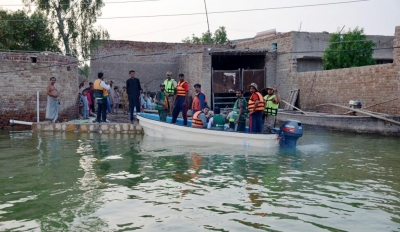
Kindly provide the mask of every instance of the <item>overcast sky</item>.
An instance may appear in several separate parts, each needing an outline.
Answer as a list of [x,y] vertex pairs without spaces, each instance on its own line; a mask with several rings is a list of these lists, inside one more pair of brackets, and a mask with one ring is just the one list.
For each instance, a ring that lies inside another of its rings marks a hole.
[[[345,30],[358,26],[364,28],[366,35],[394,35],[394,26],[400,26],[400,0],[368,0],[364,1],[358,0],[272,0],[206,0],[209,17],[210,31],[214,32],[219,26],[226,26],[228,36],[230,40],[253,37],[259,32],[275,28],[279,32],[298,31],[301,23],[301,31],[318,32],[326,31],[335,32],[345,26]],[[96,24],[108,30],[112,39],[119,40],[147,41],[158,42],[179,42],[183,39],[194,34],[198,36],[207,31],[207,20],[205,14],[168,17],[128,18],[113,18],[118,17],[149,16],[200,13],[205,13],[204,0],[104,0],[105,4],[102,10],[102,15]],[[5,6],[23,4],[18,0],[0,0],[0,5],[3,9],[16,10],[23,6]],[[274,9],[233,13],[212,13],[216,12],[273,8],[282,8],[285,7],[294,7],[283,9]],[[341,3],[341,4],[318,6],[305,6],[318,4]]]

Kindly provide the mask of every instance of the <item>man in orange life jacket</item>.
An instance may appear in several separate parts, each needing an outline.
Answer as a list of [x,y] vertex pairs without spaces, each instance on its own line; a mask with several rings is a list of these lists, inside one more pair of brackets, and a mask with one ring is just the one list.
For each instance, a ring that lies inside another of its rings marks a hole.
[[197,111],[193,116],[192,121],[192,127],[199,128],[207,128],[207,117],[209,110],[209,109],[206,105],[201,111]]
[[108,122],[106,121],[107,107],[107,101],[108,91],[110,88],[109,82],[107,85],[103,80],[104,78],[103,73],[99,72],[98,74],[98,78],[94,83],[94,87],[93,85],[94,90],[94,94],[98,105],[97,116],[96,122]]
[[193,99],[192,106],[192,115],[198,111],[202,110],[206,105],[207,107],[207,101],[204,93],[202,92],[201,91],[201,85],[199,84],[195,84],[194,86],[196,94],[195,95]]
[[175,124],[177,120],[177,118],[180,112],[182,112],[183,121],[184,121],[183,125],[187,126],[187,119],[188,101],[188,97],[189,85],[184,79],[184,74],[180,73],[179,76],[180,81],[178,83],[176,89],[176,94],[175,105],[172,114],[172,123]]
[[265,108],[265,101],[261,93],[259,93],[257,85],[254,83],[249,84],[251,95],[249,99],[248,105],[249,125],[250,133],[262,133],[263,127],[263,122],[262,120],[263,112]]

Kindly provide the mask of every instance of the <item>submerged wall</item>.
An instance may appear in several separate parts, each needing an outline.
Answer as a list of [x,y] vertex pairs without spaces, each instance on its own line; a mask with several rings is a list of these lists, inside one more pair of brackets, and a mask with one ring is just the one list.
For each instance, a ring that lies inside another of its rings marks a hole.
[[[49,82],[50,77],[54,76],[57,80],[56,87],[59,91],[61,104],[59,110],[59,121],[74,119],[78,116],[78,108],[76,104],[78,88],[78,72],[76,59],[49,52],[44,53],[18,53],[2,52],[0,55],[0,108],[0,129],[7,127],[10,119],[32,122],[37,122],[36,104],[37,100],[37,91],[39,91],[39,121],[45,120],[45,114],[47,99],[46,88]],[[15,126],[23,128],[25,126]]]

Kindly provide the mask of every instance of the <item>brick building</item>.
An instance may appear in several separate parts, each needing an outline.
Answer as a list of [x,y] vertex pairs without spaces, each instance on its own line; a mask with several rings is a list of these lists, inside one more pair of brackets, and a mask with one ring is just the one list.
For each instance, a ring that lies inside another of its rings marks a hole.
[[[49,78],[53,76],[57,78],[56,86],[60,93],[60,97],[59,120],[68,120],[78,118],[77,98],[78,88],[78,71],[76,59],[49,52],[35,53],[22,53],[0,52],[0,89],[1,93],[0,98],[0,129],[8,127],[10,119],[32,122],[37,122],[37,92],[39,92],[39,121],[45,120],[45,114],[47,99],[46,88],[49,82]],[[16,125],[16,128],[29,128],[25,126]]]
[[[305,109],[316,110],[315,104],[329,102],[333,102],[346,105],[350,99],[359,99],[369,103],[375,103],[386,99],[397,91],[399,87],[398,73],[394,71],[387,74],[385,70],[394,70],[398,68],[395,62],[394,39],[399,39],[392,36],[366,36],[377,44],[373,57],[377,60],[378,65],[327,71],[322,71],[322,53],[328,45],[330,35],[325,32],[320,33],[298,32],[277,33],[273,30],[266,33],[260,33],[253,38],[234,41],[226,45],[195,45],[179,43],[160,43],[125,41],[107,41],[95,51],[91,66],[91,74],[94,79],[97,72],[102,71],[119,86],[124,86],[129,70],[133,69],[141,80],[145,91],[158,91],[158,84],[164,80],[166,71],[172,71],[176,80],[178,73],[184,73],[192,88],[195,83],[201,83],[204,91],[212,106],[231,107],[235,96],[232,92],[236,89],[241,88],[247,89],[248,84],[255,82],[261,87],[276,84],[283,99],[287,99],[291,89],[300,89],[300,94],[296,105]],[[390,91],[373,95],[373,86],[379,85],[381,79],[371,72],[380,73],[384,72],[385,78],[390,79]],[[392,103],[384,106],[383,111],[396,114],[400,114],[399,110]],[[347,86],[349,94],[345,94],[340,98],[336,97],[343,94],[343,85]],[[361,88],[356,88],[360,83],[366,85]],[[360,75],[362,82],[353,75]],[[355,80],[354,86],[348,86]],[[325,86],[329,83],[329,91]]]

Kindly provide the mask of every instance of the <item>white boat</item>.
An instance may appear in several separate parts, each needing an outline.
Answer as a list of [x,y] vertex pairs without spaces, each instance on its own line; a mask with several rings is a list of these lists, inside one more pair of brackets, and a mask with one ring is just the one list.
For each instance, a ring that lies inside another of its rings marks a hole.
[[[204,142],[236,145],[250,147],[262,147],[266,148],[279,146],[281,138],[279,132],[275,134],[254,134],[225,131],[202,129],[179,125],[173,124],[166,122],[157,121],[158,115],[141,114],[137,116],[138,120],[144,131],[145,135],[160,138],[172,139],[181,141],[195,141]],[[301,135],[302,133],[302,127],[301,129]]]

